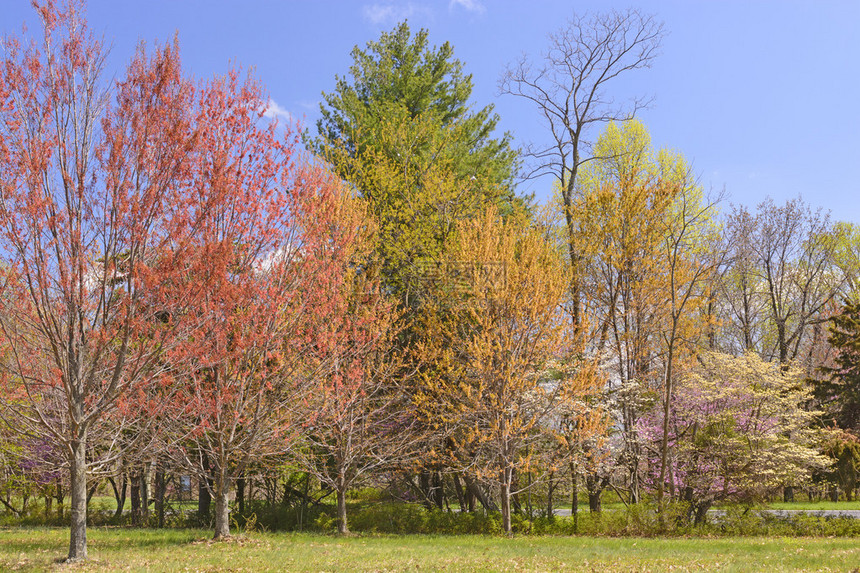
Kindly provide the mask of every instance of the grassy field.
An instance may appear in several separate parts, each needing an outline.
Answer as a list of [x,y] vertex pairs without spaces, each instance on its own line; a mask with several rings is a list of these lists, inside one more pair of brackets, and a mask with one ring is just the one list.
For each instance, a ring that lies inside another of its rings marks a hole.
[[68,530],[47,528],[0,528],[0,570],[5,571],[352,571],[761,571],[853,571],[860,563],[860,546],[855,539],[768,538],[674,539],[550,537],[418,536],[363,536],[344,538],[305,534],[249,534],[221,544],[208,541],[209,532],[189,530],[149,530],[90,528],[90,562],[69,567],[58,563],[66,547]]

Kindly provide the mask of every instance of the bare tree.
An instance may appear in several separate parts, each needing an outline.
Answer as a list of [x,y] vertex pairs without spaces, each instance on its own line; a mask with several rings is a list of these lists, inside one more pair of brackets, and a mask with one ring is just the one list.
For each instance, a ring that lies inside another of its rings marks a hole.
[[[756,292],[759,320],[765,323],[760,328],[771,331],[769,336],[759,336],[758,340],[750,339],[747,348],[757,350],[764,359],[776,360],[784,364],[796,360],[811,345],[810,330],[826,320],[826,312],[844,286],[845,277],[836,265],[837,236],[828,214],[812,209],[799,197],[779,206],[769,199],[759,205],[754,219],[743,207],[737,207],[729,220],[729,231],[736,235],[745,234],[745,240],[734,245],[736,258],[747,259],[748,273],[758,286]],[[746,329],[752,328],[741,321]]]
[[606,90],[624,72],[649,67],[658,53],[664,35],[662,23],[655,21],[653,16],[631,9],[592,15],[576,16],[563,28],[550,36],[550,45],[540,65],[534,65],[526,55],[506,70],[499,84],[500,92],[525,98],[534,103],[543,117],[551,134],[550,143],[545,146],[534,145],[527,147],[524,154],[528,163],[525,178],[551,174],[561,183],[561,193],[567,223],[569,256],[574,270],[572,286],[573,302],[572,318],[576,327],[580,321],[578,275],[578,256],[575,246],[576,224],[572,211],[577,172],[580,166],[593,158],[589,138],[595,126],[612,121],[626,121],[650,103],[650,98],[637,97],[625,103],[618,103]]

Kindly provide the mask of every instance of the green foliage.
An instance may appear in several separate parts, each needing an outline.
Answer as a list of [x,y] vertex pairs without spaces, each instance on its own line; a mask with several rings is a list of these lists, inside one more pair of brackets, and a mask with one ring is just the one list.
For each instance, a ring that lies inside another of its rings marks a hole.
[[420,269],[437,261],[455,234],[457,222],[478,215],[489,202],[506,214],[526,203],[513,195],[510,185],[515,168],[515,152],[510,148],[508,136],[492,138],[498,120],[490,105],[473,114],[469,101],[472,89],[471,77],[462,74],[462,63],[453,57],[453,50],[448,43],[439,48],[429,47],[426,29],[413,36],[405,22],[364,49],[354,48],[350,78],[338,78],[335,93],[325,94],[316,138],[305,137],[311,148],[331,164],[336,173],[351,185],[366,202],[379,227],[378,251],[388,287],[411,304],[414,300],[414,279],[422,274]]
[[488,105],[476,113],[471,113],[469,100],[472,90],[471,75],[463,75],[463,63],[453,57],[453,47],[447,42],[438,48],[429,46],[427,30],[422,29],[413,36],[407,23],[403,22],[390,32],[382,34],[378,41],[368,43],[364,51],[357,46],[352,50],[353,64],[350,69],[350,78],[338,77],[334,93],[323,93],[324,102],[320,106],[322,117],[317,124],[318,137],[311,141],[312,147],[323,156],[328,147],[340,144],[353,156],[361,156],[368,147],[384,147],[375,136],[386,122],[394,120],[402,123],[423,120],[434,122],[439,130],[453,129],[457,134],[441,153],[456,160],[456,173],[460,179],[489,171],[495,184],[508,183],[513,173],[515,153],[510,147],[508,134],[497,140],[491,137],[499,119]]
[[839,314],[833,317],[829,340],[830,345],[836,349],[835,365],[831,367],[825,366],[821,368],[827,379],[815,381],[815,395],[826,411],[823,419],[826,425],[835,425],[846,430],[860,431],[860,301],[847,301]]

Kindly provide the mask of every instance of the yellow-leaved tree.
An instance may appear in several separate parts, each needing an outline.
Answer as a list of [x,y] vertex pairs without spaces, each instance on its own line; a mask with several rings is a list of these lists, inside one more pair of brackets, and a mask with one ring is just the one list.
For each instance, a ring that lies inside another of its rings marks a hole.
[[[647,129],[638,120],[609,124],[594,146],[596,159],[580,171],[576,199],[571,208],[578,233],[584,324],[590,325],[591,352],[602,357],[610,378],[609,393],[623,436],[624,447],[619,456],[627,470],[630,501],[638,502],[643,445],[637,430],[637,420],[648,406],[645,396],[657,396],[665,413],[670,407],[679,366],[691,355],[688,351],[709,329],[708,304],[711,299],[711,283],[721,260],[717,227],[714,223],[716,204],[706,198],[683,157],[666,150],[654,151]],[[596,496],[609,480],[609,474],[587,478],[590,496]],[[664,433],[659,445],[661,474],[665,474],[669,444]],[[657,484],[657,499],[662,498],[663,477]]]
[[[425,361],[435,367],[424,372],[423,388],[416,399],[432,415],[447,420],[452,428],[451,439],[458,442],[459,463],[498,489],[504,531],[511,532],[511,498],[522,488],[516,475],[533,467],[539,444],[555,438],[553,430],[561,416],[575,416],[577,402],[594,392],[600,381],[594,376],[571,374],[558,377],[558,361],[570,355],[575,342],[564,308],[570,282],[569,270],[559,249],[524,216],[501,217],[494,208],[488,208],[481,217],[460,223],[457,242],[440,265],[433,284],[429,286],[437,305],[446,310],[424,314],[427,335],[419,346]],[[455,308],[450,305],[452,298],[460,302]],[[583,432],[590,419],[582,420]],[[577,373],[594,372],[583,368]],[[593,423],[596,432],[600,423]]]

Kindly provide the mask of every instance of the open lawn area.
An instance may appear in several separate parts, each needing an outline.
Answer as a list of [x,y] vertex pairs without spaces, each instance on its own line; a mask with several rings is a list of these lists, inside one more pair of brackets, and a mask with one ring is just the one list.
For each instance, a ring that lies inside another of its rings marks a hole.
[[209,541],[209,533],[201,530],[154,530],[89,528],[90,562],[68,566],[57,562],[66,552],[68,530],[56,528],[0,528],[0,570],[5,571],[400,571],[836,571],[851,571],[860,565],[860,543],[855,539],[787,538],[666,538],[513,537],[459,536],[360,536],[345,538],[308,534],[248,534],[220,544]]

